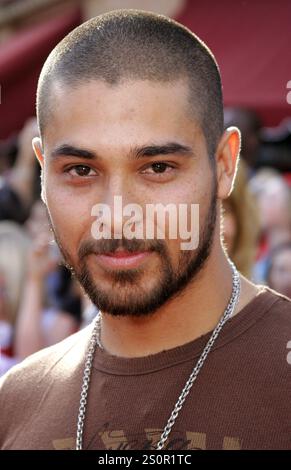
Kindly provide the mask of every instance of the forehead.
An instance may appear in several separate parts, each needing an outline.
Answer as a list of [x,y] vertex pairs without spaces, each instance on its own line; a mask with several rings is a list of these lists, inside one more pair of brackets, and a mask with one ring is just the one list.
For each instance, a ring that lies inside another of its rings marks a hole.
[[201,133],[199,124],[190,108],[189,88],[185,79],[164,83],[145,80],[124,81],[112,86],[101,80],[83,82],[73,86],[66,85],[60,82],[54,83],[50,92],[50,114],[45,127],[44,140],[51,141],[55,144],[61,141],[74,138],[95,140],[101,143],[110,140],[118,141],[139,139],[148,140],[168,138],[186,138],[197,133]]

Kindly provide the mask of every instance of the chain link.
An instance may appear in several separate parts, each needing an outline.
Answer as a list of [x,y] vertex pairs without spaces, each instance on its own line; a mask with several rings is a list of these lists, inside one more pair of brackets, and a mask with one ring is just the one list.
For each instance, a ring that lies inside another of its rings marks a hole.
[[95,351],[96,345],[99,341],[99,333],[101,325],[101,317],[98,313],[95,320],[87,354],[83,376],[83,382],[82,386],[77,425],[76,450],[82,450],[82,445],[83,433],[85,418],[87,399],[90,381],[92,365],[93,360]]
[[[201,354],[192,372],[183,389],[163,431],[157,445],[156,450],[162,450],[166,442],[178,416],[191,389],[213,345],[224,325],[232,315],[235,307],[238,302],[240,294],[240,276],[234,264],[230,260],[229,262],[232,268],[232,294],[228,305]],[[103,349],[100,339],[101,325],[101,313],[99,312],[94,321],[92,333],[87,353],[84,370],[77,424],[76,450],[82,450],[83,435],[86,411],[87,399],[90,381],[92,366],[96,345]]]

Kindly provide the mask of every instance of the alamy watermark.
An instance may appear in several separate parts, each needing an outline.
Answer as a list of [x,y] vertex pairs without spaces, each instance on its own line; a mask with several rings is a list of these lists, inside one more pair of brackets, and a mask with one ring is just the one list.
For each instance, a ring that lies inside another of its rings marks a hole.
[[[125,238],[128,239],[178,239],[183,240],[180,244],[181,250],[192,250],[197,248],[199,243],[199,204],[175,204],[171,203],[164,205],[160,203],[156,204],[146,204],[143,206],[133,203],[122,206],[122,196],[114,196],[113,211],[113,215],[111,206],[101,203],[94,205],[91,211],[91,215],[97,219],[92,223],[91,231],[92,237],[99,240],[103,238],[108,239],[112,238],[119,239]],[[114,220],[113,232],[112,229],[112,220]]]

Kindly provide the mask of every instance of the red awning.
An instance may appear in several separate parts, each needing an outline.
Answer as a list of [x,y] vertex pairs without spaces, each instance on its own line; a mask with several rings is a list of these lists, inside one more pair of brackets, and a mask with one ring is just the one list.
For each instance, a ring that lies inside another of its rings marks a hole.
[[74,8],[65,14],[41,23],[20,32],[5,43],[1,44],[0,51],[0,74],[1,94],[0,117],[0,138],[4,138],[21,128],[28,117],[35,115],[35,96],[38,77],[42,66],[47,56],[54,46],[71,30],[81,22],[81,14],[79,9]]
[[287,104],[287,84],[291,79],[291,0],[244,0],[240,1],[226,0],[215,1],[211,0],[196,1],[188,0],[182,12],[176,19],[187,26],[203,40],[212,50],[219,64],[222,76],[225,105],[240,105],[253,108],[259,112],[264,124],[269,126],[276,125],[285,117],[291,116],[291,104]]
[[[284,117],[291,116],[291,104],[287,103],[287,84],[291,79],[291,0],[258,0],[246,1],[220,0],[216,2],[212,0],[188,0],[183,10],[176,19],[187,26],[209,45],[216,57],[221,69],[224,91],[225,105],[240,105],[256,109],[267,126],[277,125]],[[0,117],[0,139],[21,128],[26,118],[35,113],[35,95],[37,80],[43,63],[49,53],[62,37],[82,21],[79,8],[67,13],[23,31],[0,47],[0,74],[1,94]]]

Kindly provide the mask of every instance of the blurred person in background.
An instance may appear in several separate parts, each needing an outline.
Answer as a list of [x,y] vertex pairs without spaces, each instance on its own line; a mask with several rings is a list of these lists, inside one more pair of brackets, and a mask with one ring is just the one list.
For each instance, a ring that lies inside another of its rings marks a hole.
[[247,183],[247,169],[244,161],[240,159],[237,171],[235,184],[232,192],[228,198],[223,203],[223,235],[225,247],[230,257],[234,262],[241,273],[248,278],[252,277],[253,266],[254,266],[257,247],[259,231],[259,223],[258,219],[259,215],[255,199],[249,190]]
[[13,340],[14,342],[14,330],[19,307],[21,300],[26,269],[27,253],[30,241],[23,227],[11,221],[2,221],[0,224],[0,346],[1,352],[0,371],[0,375],[16,361]]
[[267,275],[267,281],[269,286],[273,289],[290,298],[291,300],[291,240],[290,242],[281,244],[277,246],[270,255],[268,268]]
[[254,194],[258,204],[260,219],[260,240],[256,263],[253,274],[256,282],[266,282],[267,278],[267,272],[270,253],[280,244],[291,241],[291,197],[290,188],[279,172],[270,168],[263,168],[257,172],[249,182],[250,191]]
[[18,359],[22,359],[37,351],[60,341],[78,330],[81,320],[81,292],[66,267],[61,265],[61,256],[56,244],[52,240],[52,236],[48,222],[45,207],[42,201],[36,201],[31,211],[31,215],[26,224],[28,232],[32,238],[32,245],[28,255],[26,276],[23,288],[23,293],[19,310],[15,334],[15,353]]
[[7,306],[6,289],[4,277],[0,271],[0,376],[7,372],[11,367],[18,362],[13,358],[12,349],[12,344],[13,328],[9,320],[9,316],[7,313]]
[[33,155],[33,151],[31,143],[31,139],[36,136],[38,136],[38,131],[36,118],[34,117],[28,119],[18,136],[18,150],[15,164],[8,173],[7,178],[9,184],[18,195],[24,206],[29,211],[34,200],[34,183],[36,171],[35,172],[36,167]]
[[6,183],[4,179],[0,177],[0,221],[13,221],[17,223],[22,224],[25,220],[27,216],[27,212],[24,207],[21,200],[16,192]]
[[[28,217],[32,205],[35,200],[37,193],[39,196],[39,171],[35,162],[31,141],[33,137],[38,135],[36,120],[35,118],[29,118],[26,122],[23,128],[16,139],[14,139],[10,147],[2,144],[1,150],[4,163],[3,163],[0,174],[0,220],[12,220],[19,223],[23,223]],[[9,148],[13,145],[13,151]],[[14,155],[12,159],[10,153]]]
[[9,143],[1,146],[2,161],[0,179],[0,218],[2,228],[0,243],[0,292],[1,296],[0,303],[0,345],[2,353],[2,372],[18,361],[44,347],[55,343],[73,333],[79,328],[81,320],[81,293],[66,267],[60,265],[61,259],[57,247],[50,244],[51,235],[45,207],[42,201],[36,198],[39,185],[39,170],[35,160],[31,142],[32,138],[38,134],[36,118],[29,118],[17,138],[10,139]]
[[0,175],[4,176],[9,169],[14,165],[16,160],[18,148],[17,145],[17,136],[13,135],[12,136],[4,140],[0,140]]
[[242,142],[241,143],[241,158],[247,163],[247,171],[251,174],[256,167],[258,156],[260,143],[259,132],[260,134],[261,124],[260,119],[255,111],[247,108],[237,107],[226,107],[224,110],[224,124],[226,128],[232,125],[236,126],[240,129]]

